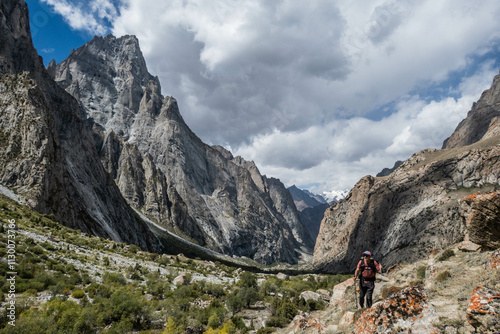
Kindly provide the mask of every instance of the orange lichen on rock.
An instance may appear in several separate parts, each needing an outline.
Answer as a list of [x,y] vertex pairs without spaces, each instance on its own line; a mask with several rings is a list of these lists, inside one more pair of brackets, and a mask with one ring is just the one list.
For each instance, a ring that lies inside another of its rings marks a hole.
[[500,331],[500,291],[497,291],[484,286],[477,286],[473,291],[471,298],[470,297],[468,308],[466,313],[468,322],[477,329],[484,330],[490,330],[493,332]]
[[420,333],[438,333],[438,329],[433,326],[430,317],[422,315],[428,310],[427,298],[422,287],[411,287],[400,291],[395,295],[381,302],[374,304],[371,308],[364,311],[359,319],[356,323],[353,333],[360,334],[376,333],[382,331],[394,329],[396,325],[401,328],[405,327],[409,329],[417,325]]

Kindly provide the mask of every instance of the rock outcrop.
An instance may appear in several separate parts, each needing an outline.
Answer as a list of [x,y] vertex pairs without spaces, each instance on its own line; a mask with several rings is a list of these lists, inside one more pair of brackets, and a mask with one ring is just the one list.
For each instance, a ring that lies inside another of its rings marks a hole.
[[494,137],[500,135],[500,108],[497,106],[500,99],[500,75],[496,75],[493,81],[492,87],[484,92],[478,102],[474,103],[466,118],[459,124],[454,132],[449,138],[444,141],[442,148],[454,148],[469,145],[483,139]]
[[51,213],[64,225],[103,237],[134,244],[151,251],[160,251],[160,245],[155,237],[124,200],[117,186],[102,166],[91,129],[92,122],[88,120],[75,99],[57,85],[44,68],[43,63],[33,46],[29,27],[28,8],[24,1],[4,0],[0,5],[0,182],[11,189],[29,206],[42,213]]
[[[467,231],[465,222],[461,217],[460,198],[478,192],[495,191],[500,183],[500,136],[495,136],[495,121],[485,122],[479,120],[494,119],[490,116],[500,111],[500,77],[496,76],[491,89],[485,92],[469,113],[468,118],[464,120],[442,150],[428,149],[415,154],[388,176],[375,178],[371,176],[364,177],[355,186],[346,198],[328,209],[322,222],[314,253],[314,262],[320,268],[334,272],[352,272],[361,252],[366,249],[370,249],[386,268],[404,261],[414,261],[425,257],[431,249],[439,250],[464,239]],[[477,134],[482,123],[489,123],[481,135]],[[497,221],[489,231],[496,235],[498,227]],[[470,138],[465,141],[456,140],[452,138]],[[469,146],[460,146],[469,142]],[[475,133],[469,135],[469,130]]]
[[385,332],[394,330],[394,331],[406,333],[417,333],[426,334],[437,333],[438,329],[433,325],[438,319],[432,306],[427,301],[427,297],[424,291],[421,287],[411,287],[400,291],[393,296],[381,302],[377,303],[362,313],[359,319],[356,323],[353,333],[358,334],[372,334],[379,333],[378,329],[383,328]]
[[489,194],[474,193],[463,198],[460,202],[462,215],[465,221],[469,238],[471,242],[486,247],[493,249],[500,248],[500,192],[487,193]]
[[500,331],[500,292],[484,286],[477,286],[474,290],[469,302],[467,310],[467,320],[477,331],[481,332],[496,333]]
[[132,206],[146,214],[160,225],[203,246],[225,254],[249,257],[266,264],[279,261],[296,263],[303,254],[311,253],[314,242],[302,224],[290,194],[279,180],[262,176],[255,164],[236,157],[222,147],[205,145],[184,123],[175,98],[162,96],[158,78],[149,74],[137,40],[134,36],[124,36],[119,38],[109,35],[105,37],[95,37],[92,41],[72,52],[68,58],[59,64],[50,63],[49,72],[61,86],[78,99],[85,111],[99,126],[94,127],[101,141],[98,147],[103,163],[118,185],[123,195]]

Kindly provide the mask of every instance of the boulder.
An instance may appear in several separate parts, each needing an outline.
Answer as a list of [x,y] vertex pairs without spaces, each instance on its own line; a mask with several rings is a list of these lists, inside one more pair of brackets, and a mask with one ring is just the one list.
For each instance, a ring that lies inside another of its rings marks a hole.
[[339,307],[343,309],[345,309],[347,306],[349,299],[350,298],[346,298],[346,291],[349,287],[354,286],[355,282],[355,278],[351,278],[341,283],[334,286],[332,295],[330,299],[330,305]]
[[318,293],[320,295],[321,299],[322,299],[328,302],[330,299],[330,295],[328,290],[320,289],[319,289],[315,292]]
[[286,274],[279,272],[281,273],[278,273],[276,277],[281,280],[288,280],[289,278],[290,277]]
[[377,303],[362,313],[359,319],[356,323],[353,333],[362,334],[398,331],[398,333],[437,333],[438,329],[431,324],[437,322],[438,318],[434,308],[427,303],[427,297],[422,287],[411,287],[402,290],[392,297]]
[[342,328],[346,328],[353,325],[354,321],[354,312],[347,311],[342,317],[340,321],[338,326]]
[[310,300],[318,301],[318,300],[322,299],[321,295],[318,293],[311,291],[305,291],[300,294],[300,298],[302,298],[307,301]]
[[487,331],[492,333],[496,333],[500,331],[500,291],[491,289],[484,286],[477,286],[473,291],[466,313],[468,322],[478,331],[481,332]]
[[500,247],[500,191],[486,194],[476,193],[469,195],[461,199],[460,204],[461,214],[465,222],[470,241],[476,244],[490,248],[495,249]]
[[185,274],[182,274],[173,279],[173,283],[176,285],[187,285],[188,283],[188,282],[187,278]]

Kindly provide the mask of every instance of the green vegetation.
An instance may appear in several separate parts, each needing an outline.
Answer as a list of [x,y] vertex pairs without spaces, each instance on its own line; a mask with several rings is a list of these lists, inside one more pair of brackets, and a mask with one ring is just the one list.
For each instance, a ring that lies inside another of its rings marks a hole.
[[435,282],[443,282],[445,281],[452,276],[450,272],[446,270],[437,275],[435,280],[437,281]]
[[424,278],[425,280],[426,274],[426,267],[424,266],[419,266],[417,269],[417,279],[423,280]]
[[[249,272],[217,262],[205,262],[180,256],[161,255],[142,251],[137,247],[98,238],[61,226],[52,215],[43,215],[30,210],[0,195],[0,253],[2,257],[0,264],[0,301],[5,303],[10,287],[6,279],[11,270],[5,260],[9,249],[8,233],[15,234],[16,278],[16,327],[9,325],[5,307],[0,310],[0,333],[125,333],[129,332],[152,333],[246,333],[254,327],[252,323],[245,323],[238,314],[247,309],[259,309],[257,305],[270,305],[272,315],[267,322],[268,327],[259,329],[258,333],[271,333],[274,327],[284,327],[301,311],[307,312],[320,309],[326,305],[321,301],[306,301],[300,298],[300,293],[307,290],[328,289],[350,277],[350,275],[296,275],[287,280],[280,280],[275,275]],[[182,273],[186,278],[184,284],[173,284],[174,278]],[[14,219],[18,229],[12,231],[9,224]],[[225,273],[224,279],[218,278],[221,272]]]
[[452,257],[453,256],[455,256],[455,254],[453,250],[449,249],[446,249],[442,254],[437,260],[440,261],[445,261]]

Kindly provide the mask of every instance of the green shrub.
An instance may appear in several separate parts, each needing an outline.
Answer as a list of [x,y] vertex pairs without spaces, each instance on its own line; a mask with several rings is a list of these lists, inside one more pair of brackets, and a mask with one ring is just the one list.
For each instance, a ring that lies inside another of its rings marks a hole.
[[277,316],[271,316],[266,322],[266,327],[283,327],[288,324],[288,323],[287,319]]
[[426,267],[424,266],[419,266],[417,269],[417,279],[425,279],[426,273]]
[[73,291],[71,295],[73,298],[80,299],[84,297],[85,296],[85,292],[83,290],[79,289],[74,291]]
[[452,276],[450,272],[446,270],[440,273],[436,276],[436,282],[443,282]]
[[106,272],[103,276],[103,283],[108,284],[122,285],[126,285],[128,283],[127,282],[124,276],[120,273],[115,273]]
[[445,250],[437,260],[440,261],[445,261],[449,259],[450,257],[455,256],[454,250],[448,249],[446,250]]
[[389,298],[396,294],[397,293],[402,290],[402,287],[392,286],[389,287],[382,290],[382,298],[385,299]]

